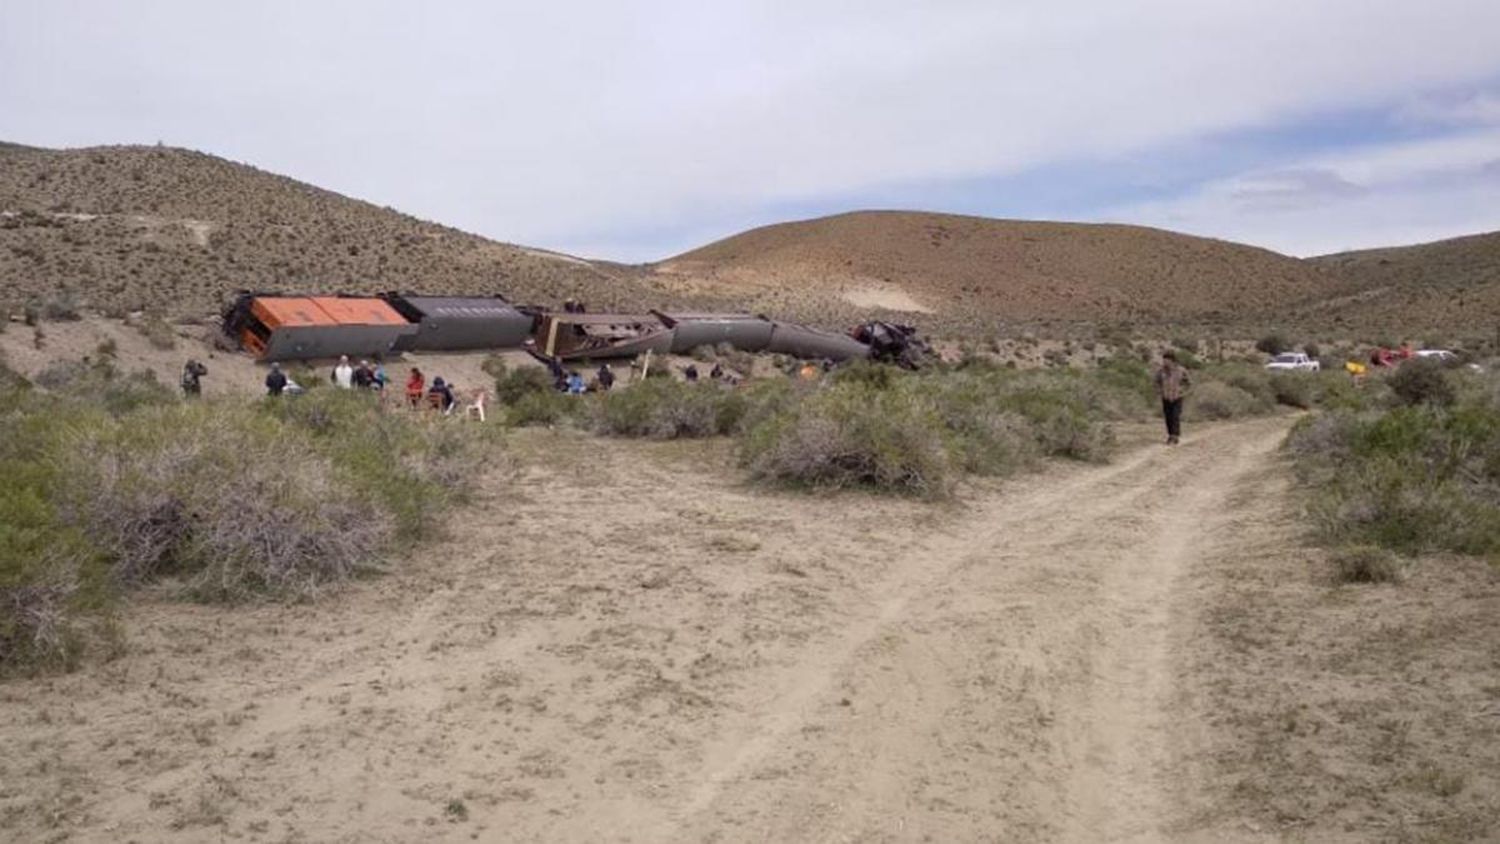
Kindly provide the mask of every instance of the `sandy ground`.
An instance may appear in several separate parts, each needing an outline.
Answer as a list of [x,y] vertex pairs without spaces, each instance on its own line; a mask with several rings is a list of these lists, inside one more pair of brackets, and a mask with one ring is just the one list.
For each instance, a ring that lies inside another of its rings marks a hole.
[[[1146,430],[1109,466],[1064,465],[998,486],[979,486],[948,507],[870,497],[776,494],[741,486],[723,443],[612,443],[536,430],[517,437],[515,467],[494,477],[447,539],[393,565],[390,573],[309,605],[222,609],[146,600],[128,612],[129,654],[70,675],[0,685],[0,839],[98,841],[563,841],[1122,841],[1401,840],[1393,816],[1460,841],[1492,831],[1495,758],[1496,686],[1497,579],[1486,570],[1384,591],[1347,592],[1319,581],[1292,528],[1277,447],[1290,421],[1282,417],[1194,430],[1178,449],[1148,443]],[[1364,699],[1393,682],[1410,692],[1362,721],[1355,712],[1321,736],[1285,728],[1288,705],[1314,723],[1352,692],[1334,657],[1340,642],[1367,641],[1373,621],[1359,608],[1378,603],[1386,626],[1432,618],[1435,600],[1475,627],[1450,651],[1421,636],[1405,650],[1400,675],[1382,679],[1379,649],[1365,656]],[[1400,774],[1364,754],[1386,718],[1423,721],[1405,735],[1415,772],[1424,758],[1459,776],[1420,793],[1370,792],[1357,771]],[[1467,826],[1431,825],[1451,814]]]

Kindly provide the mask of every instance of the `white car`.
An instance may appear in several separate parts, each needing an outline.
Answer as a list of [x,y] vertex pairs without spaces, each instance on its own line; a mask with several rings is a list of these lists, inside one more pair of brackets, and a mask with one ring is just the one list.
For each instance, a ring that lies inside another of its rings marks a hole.
[[1448,350],[1430,349],[1425,349],[1414,352],[1415,356],[1419,358],[1427,358],[1434,359],[1443,363],[1450,363],[1456,360],[1457,357],[1454,352]]
[[1316,372],[1320,370],[1320,362],[1303,353],[1282,353],[1274,356],[1265,366],[1266,370],[1279,371],[1297,371]]

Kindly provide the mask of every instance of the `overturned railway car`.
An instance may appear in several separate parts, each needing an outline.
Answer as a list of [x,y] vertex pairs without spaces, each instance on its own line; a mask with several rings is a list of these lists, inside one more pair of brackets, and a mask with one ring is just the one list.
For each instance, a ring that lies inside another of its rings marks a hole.
[[775,324],[764,317],[746,314],[731,314],[668,312],[653,309],[651,313],[674,332],[671,352],[685,355],[700,346],[728,343],[738,349],[749,352],[762,352],[769,346]]
[[535,320],[532,316],[519,310],[502,297],[447,297],[392,293],[381,297],[409,322],[417,326],[416,332],[401,337],[396,346],[397,351],[452,351],[517,348],[523,345],[532,332]]
[[368,356],[393,352],[403,338],[416,333],[418,328],[382,299],[371,297],[343,297],[333,296],[297,297],[246,293],[239,296],[224,314],[224,330],[248,352],[263,361],[274,361],[336,357],[341,355]]

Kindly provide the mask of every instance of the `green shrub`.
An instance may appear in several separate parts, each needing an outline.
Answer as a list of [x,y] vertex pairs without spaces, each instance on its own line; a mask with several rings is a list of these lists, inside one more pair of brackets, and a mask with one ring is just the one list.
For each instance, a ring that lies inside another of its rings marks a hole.
[[167,575],[180,579],[190,593],[208,600],[241,600],[255,593],[304,597],[371,564],[390,531],[389,517],[338,483],[333,465],[320,457],[307,438],[269,418],[240,408],[194,404],[146,410],[127,420],[101,418],[70,431],[59,453],[59,511],[62,522],[84,533],[108,563],[112,580],[125,586]]
[[557,393],[550,372],[540,367],[526,366],[507,371],[502,369],[495,382],[495,394],[497,402],[503,405],[513,405],[519,403],[524,399],[538,393]]
[[438,533],[440,512],[467,495],[471,482],[484,469],[486,452],[481,443],[482,428],[445,423],[457,420],[430,420],[385,410],[368,394],[355,391],[331,390],[299,397],[296,401],[270,403],[262,411],[311,436],[309,444],[332,464],[343,484],[392,518],[397,538],[412,540],[430,537]]
[[1303,409],[1311,408],[1314,404],[1316,394],[1314,377],[1305,373],[1277,372],[1270,375],[1269,384],[1277,404]]
[[1278,333],[1271,333],[1260,338],[1255,344],[1255,348],[1259,351],[1269,355],[1277,355],[1289,350],[1293,346],[1284,336]]
[[[0,487],[0,677],[16,672],[74,665],[80,649],[80,638],[75,618],[78,613],[107,603],[101,590],[87,588],[94,571],[87,549],[78,533],[60,523],[49,496],[53,478],[48,464],[13,453],[0,457],[0,473],[6,480]],[[14,446],[14,425],[0,425],[0,430]],[[38,448],[42,444],[34,440],[27,448]]]
[[553,426],[566,422],[578,414],[586,398],[562,393],[549,386],[546,390],[532,390],[522,393],[503,408],[505,424],[512,427]]
[[80,402],[102,407],[110,413],[118,416],[140,408],[168,404],[178,401],[178,392],[159,382],[151,371],[145,369],[123,376],[110,360],[102,358],[91,362],[79,361],[60,361],[52,364],[36,375],[34,382],[36,386]]
[[1185,403],[1186,416],[1196,420],[1228,420],[1260,413],[1261,404],[1256,397],[1241,389],[1220,381],[1210,381],[1194,387],[1189,398]]
[[843,384],[815,393],[793,407],[773,416],[749,432],[741,449],[741,460],[755,478],[796,486],[819,488],[861,488],[927,497],[947,495],[952,483],[951,465],[941,434],[941,421],[930,404],[908,391],[878,390],[862,384]]
[[1442,364],[1435,359],[1415,358],[1405,362],[1389,377],[1388,384],[1398,400],[1405,405],[1423,404],[1445,406],[1452,405],[1456,397],[1455,391]]
[[1500,483],[1500,411],[1481,405],[1442,408],[1427,406],[1402,406],[1377,415],[1335,411],[1295,428],[1287,447],[1299,457],[1297,472],[1310,491],[1309,510],[1324,540],[1335,543],[1366,543],[1409,554],[1438,549],[1477,554],[1500,552],[1500,501],[1493,491]]
[[592,427],[596,432],[608,435],[662,439],[706,437],[734,433],[746,409],[745,401],[735,391],[715,383],[690,383],[667,379],[648,379],[641,383],[600,395],[592,404]]

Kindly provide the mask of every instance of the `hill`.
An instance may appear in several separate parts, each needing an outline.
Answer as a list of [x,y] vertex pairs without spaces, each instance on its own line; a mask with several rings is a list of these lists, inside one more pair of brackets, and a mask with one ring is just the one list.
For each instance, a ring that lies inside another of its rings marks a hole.
[[314,292],[374,292],[398,288],[429,292],[502,292],[518,301],[553,301],[581,291],[602,305],[641,298],[627,272],[554,253],[499,243],[214,156],[176,148],[125,146],[52,151],[3,143],[0,147],[0,304],[13,309],[27,300],[66,292],[99,310],[161,309],[176,315],[201,315],[216,310],[223,296],[237,289],[291,289]]
[[1500,231],[1411,246],[1349,252],[1313,258],[1308,262],[1340,276],[1350,292],[1319,304],[1311,313],[1343,324],[1389,330],[1414,327],[1425,330],[1454,329],[1493,331],[1500,320]]
[[981,320],[1024,321],[1217,321],[1281,313],[1291,304],[1329,295],[1338,281],[1321,267],[1263,249],[1136,226],[999,220],[941,214],[881,211],[852,213],[755,229],[655,264],[654,275],[688,291],[748,296],[764,309],[839,311],[882,305],[890,310],[944,315],[960,323]]

